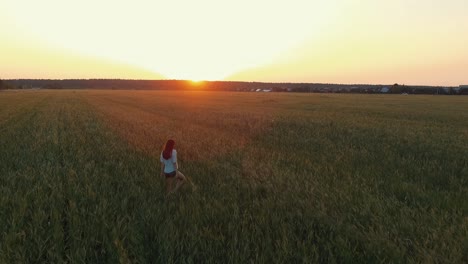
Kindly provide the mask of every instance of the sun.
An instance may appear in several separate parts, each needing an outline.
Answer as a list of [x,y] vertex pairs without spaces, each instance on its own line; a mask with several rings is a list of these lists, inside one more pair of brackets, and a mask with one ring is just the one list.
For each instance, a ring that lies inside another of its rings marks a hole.
[[204,83],[204,81],[200,79],[191,79],[190,82],[192,85],[197,86],[198,86]]
[[190,80],[186,80],[187,87],[197,90],[202,88],[206,86],[205,85],[206,81],[204,80],[192,79],[188,79]]

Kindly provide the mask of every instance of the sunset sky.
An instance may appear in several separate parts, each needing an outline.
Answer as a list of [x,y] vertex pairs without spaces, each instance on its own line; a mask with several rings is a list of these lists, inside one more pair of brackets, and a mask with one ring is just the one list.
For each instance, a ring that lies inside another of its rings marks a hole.
[[282,1],[268,0],[174,0],[170,1],[148,0],[123,1],[119,0],[0,0],[0,78],[111,78],[156,79],[225,80],[287,82],[355,83],[450,85],[468,84],[468,0],[402,0],[386,1],[364,0],[287,0]]

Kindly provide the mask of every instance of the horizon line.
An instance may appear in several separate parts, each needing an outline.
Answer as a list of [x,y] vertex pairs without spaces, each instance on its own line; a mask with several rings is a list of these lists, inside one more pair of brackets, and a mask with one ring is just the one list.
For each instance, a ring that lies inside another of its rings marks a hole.
[[417,84],[405,84],[395,83],[391,84],[379,83],[339,83],[317,82],[302,82],[286,81],[282,82],[256,81],[234,80],[201,80],[179,79],[143,79],[121,78],[65,78],[61,79],[57,78],[22,78],[4,79],[0,78],[0,80],[7,81],[35,80],[44,81],[50,80],[51,81],[56,81],[79,80],[83,81],[102,80],[136,81],[181,81],[197,83],[210,82],[228,82],[251,83],[276,84],[305,84],[328,85],[372,85],[379,86],[377,85],[386,86],[392,86],[396,85],[401,86],[417,86],[422,87],[426,86],[431,87],[454,87],[465,86],[464,84],[454,85],[439,85]]

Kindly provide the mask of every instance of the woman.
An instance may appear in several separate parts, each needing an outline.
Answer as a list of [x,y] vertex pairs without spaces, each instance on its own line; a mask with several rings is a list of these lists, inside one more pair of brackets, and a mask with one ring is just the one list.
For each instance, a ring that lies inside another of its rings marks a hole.
[[[160,157],[161,165],[161,177],[165,176],[166,182],[166,194],[171,194],[176,192],[186,181],[186,177],[182,173],[178,171],[177,152],[174,148],[175,142],[174,140],[168,140],[165,145]],[[176,180],[176,185],[174,189],[173,186],[174,180]]]

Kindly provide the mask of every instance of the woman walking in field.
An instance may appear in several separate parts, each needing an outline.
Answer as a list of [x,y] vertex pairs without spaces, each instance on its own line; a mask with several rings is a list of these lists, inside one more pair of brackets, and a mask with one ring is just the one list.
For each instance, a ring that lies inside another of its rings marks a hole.
[[[160,157],[161,165],[161,177],[165,177],[166,185],[166,194],[171,194],[176,192],[185,182],[186,178],[178,169],[177,156],[177,152],[174,148],[175,142],[174,140],[168,140],[165,145]],[[176,182],[175,189],[173,186],[175,180]]]

